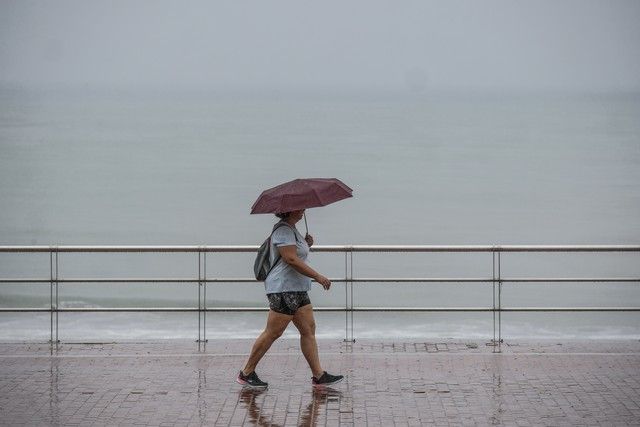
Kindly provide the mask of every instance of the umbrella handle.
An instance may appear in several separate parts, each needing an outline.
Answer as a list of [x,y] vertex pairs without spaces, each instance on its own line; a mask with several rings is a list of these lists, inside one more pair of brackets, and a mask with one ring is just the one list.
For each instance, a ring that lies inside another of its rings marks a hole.
[[306,216],[306,212],[304,213],[303,214],[305,222],[306,233],[308,236],[308,228]]

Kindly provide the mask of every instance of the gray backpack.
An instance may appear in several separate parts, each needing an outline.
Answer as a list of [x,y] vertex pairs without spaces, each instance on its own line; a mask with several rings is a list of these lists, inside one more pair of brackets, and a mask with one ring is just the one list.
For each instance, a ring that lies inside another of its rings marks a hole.
[[[273,267],[277,264],[280,259],[279,251],[276,255],[276,258],[273,265],[270,264],[271,236],[276,230],[282,226],[287,226],[293,228],[287,223],[282,221],[275,224],[270,236],[264,241],[258,250],[254,265],[254,272],[255,278],[259,281],[264,281]],[[298,239],[297,234],[294,229],[294,234],[297,243]]]

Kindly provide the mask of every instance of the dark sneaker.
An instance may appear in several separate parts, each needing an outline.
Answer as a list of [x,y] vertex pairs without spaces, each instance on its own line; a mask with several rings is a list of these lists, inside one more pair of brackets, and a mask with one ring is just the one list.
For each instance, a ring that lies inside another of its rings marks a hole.
[[323,375],[320,378],[312,377],[312,385],[315,387],[330,386],[338,383],[342,381],[344,377],[341,375],[332,375],[324,371]]
[[255,372],[255,371],[247,375],[243,374],[242,369],[237,376],[236,382],[244,386],[259,389],[263,389],[268,387],[268,383],[261,381]]

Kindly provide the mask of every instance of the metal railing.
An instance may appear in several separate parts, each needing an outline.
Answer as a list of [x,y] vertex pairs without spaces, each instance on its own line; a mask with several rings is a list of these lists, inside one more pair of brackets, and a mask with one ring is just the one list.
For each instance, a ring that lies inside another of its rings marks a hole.
[[[506,245],[428,246],[424,245],[336,245],[332,246],[314,246],[311,250],[315,252],[344,252],[344,277],[331,278],[332,282],[345,283],[345,304],[339,307],[314,307],[315,311],[345,312],[345,342],[355,342],[353,330],[353,312],[493,312],[493,337],[490,343],[498,353],[502,342],[501,313],[508,312],[639,312],[640,307],[502,307],[502,283],[543,282],[553,283],[572,282],[640,282],[640,277],[503,277],[501,273],[501,254],[509,252],[640,252],[640,245],[556,245],[552,246]],[[196,312],[198,316],[198,343],[206,343],[206,312],[246,312],[267,311],[269,308],[251,307],[207,307],[206,302],[207,283],[251,283],[257,281],[253,278],[208,277],[206,267],[207,253],[226,253],[257,252],[258,246],[203,246],[0,246],[0,253],[49,253],[50,278],[0,278],[0,284],[17,283],[50,283],[50,306],[46,308],[0,308],[0,313],[15,312],[50,312],[50,343],[58,345],[58,314],[65,312]],[[415,277],[411,278],[389,277],[353,277],[353,254],[357,252],[363,253],[386,252],[460,252],[464,253],[483,252],[492,254],[492,276],[471,278],[437,277]],[[130,252],[145,253],[192,253],[197,255],[197,276],[181,278],[61,278],[59,274],[59,253],[126,253]],[[60,283],[196,283],[198,292],[198,307],[59,308],[58,287]],[[354,305],[353,294],[353,283],[381,283],[385,282],[406,283],[488,283],[492,285],[492,307],[367,307]]]

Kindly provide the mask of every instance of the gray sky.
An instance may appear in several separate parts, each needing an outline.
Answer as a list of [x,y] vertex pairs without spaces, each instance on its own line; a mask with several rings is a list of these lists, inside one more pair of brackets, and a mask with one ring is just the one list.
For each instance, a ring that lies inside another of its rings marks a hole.
[[33,86],[147,87],[181,89],[309,89],[340,88],[398,90],[489,89],[640,90],[640,1],[560,1],[347,1],[171,1],[0,1],[0,83]]

